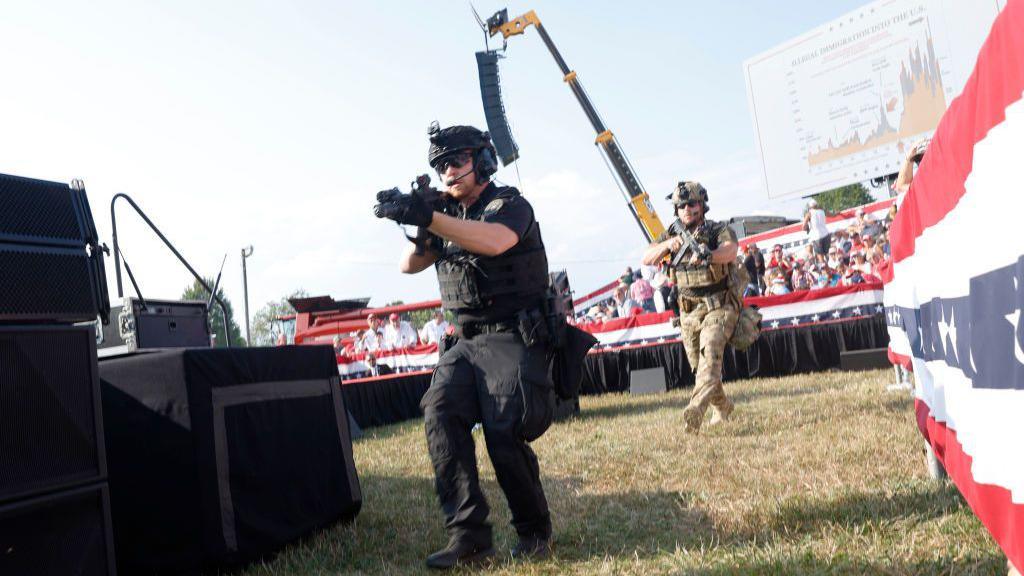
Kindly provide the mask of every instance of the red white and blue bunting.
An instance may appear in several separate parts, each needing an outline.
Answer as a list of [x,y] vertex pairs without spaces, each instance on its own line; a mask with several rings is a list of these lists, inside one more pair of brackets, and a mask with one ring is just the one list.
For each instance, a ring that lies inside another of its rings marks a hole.
[[[884,313],[882,285],[878,284],[861,284],[851,286],[802,291],[784,295],[746,298],[746,304],[757,307],[763,318],[763,331],[791,329],[834,322],[850,321]],[[679,331],[673,324],[674,313],[664,312],[615,319],[601,323],[580,324],[579,327],[595,335],[599,341],[596,353],[625,347],[657,344],[679,340]]]
[[[883,313],[883,292],[880,284],[861,284],[852,286],[795,292],[787,295],[747,298],[746,303],[757,307],[763,316],[763,331],[799,328],[821,324],[855,320]],[[616,319],[601,323],[584,323],[577,326],[598,338],[598,343],[590,354],[597,354],[631,347],[657,345],[680,341],[678,328],[673,321],[675,316],[672,311],[651,313]],[[437,346],[432,344],[375,353],[378,364],[385,365],[398,374],[432,369],[438,359]],[[345,378],[363,378],[370,370],[364,360],[365,354],[338,355],[339,373]]]
[[915,372],[915,403],[918,427],[975,513],[1017,568],[1024,568],[1024,460],[1021,447],[1024,429],[1024,324],[1020,320],[1024,294],[1024,243],[1016,233],[1024,203],[1021,191],[1021,162],[1024,152],[1024,0],[1009,0],[979,54],[973,74],[942,119],[890,231],[894,265],[882,271],[890,337],[890,358]]

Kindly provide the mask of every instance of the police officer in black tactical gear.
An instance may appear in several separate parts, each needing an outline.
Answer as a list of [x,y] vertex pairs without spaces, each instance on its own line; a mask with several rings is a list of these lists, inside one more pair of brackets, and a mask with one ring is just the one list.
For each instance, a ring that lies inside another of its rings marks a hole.
[[428,161],[448,187],[446,193],[431,203],[414,193],[396,198],[380,194],[376,214],[420,229],[400,261],[403,273],[417,273],[432,265],[436,267],[443,306],[455,315],[455,337],[447,337],[429,388],[422,399],[428,448],[435,472],[436,488],[450,538],[447,547],[427,557],[427,566],[441,569],[480,562],[494,555],[488,505],[479,484],[472,428],[479,421],[498,481],[506,497],[519,540],[511,555],[521,559],[546,557],[550,553],[551,520],[540,478],[538,461],[528,443],[541,435],[551,424],[555,400],[547,369],[547,345],[533,341],[533,328],[524,330],[524,318],[536,317],[549,284],[546,254],[531,204],[514,188],[498,186],[489,179],[497,168],[496,155],[488,134],[470,126],[453,126],[440,130],[435,123],[431,128]]

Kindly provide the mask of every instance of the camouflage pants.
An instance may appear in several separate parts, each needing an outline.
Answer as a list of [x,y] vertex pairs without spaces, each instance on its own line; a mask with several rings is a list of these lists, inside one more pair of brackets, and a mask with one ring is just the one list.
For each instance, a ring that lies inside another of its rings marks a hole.
[[[680,328],[688,360],[695,375],[695,386],[688,406],[695,407],[702,416],[709,405],[721,408],[727,400],[722,384],[722,367],[724,350],[737,322],[739,311],[733,300],[727,299],[722,306],[710,311],[704,302],[695,303],[680,307]],[[685,307],[691,308],[689,312],[682,312]]]

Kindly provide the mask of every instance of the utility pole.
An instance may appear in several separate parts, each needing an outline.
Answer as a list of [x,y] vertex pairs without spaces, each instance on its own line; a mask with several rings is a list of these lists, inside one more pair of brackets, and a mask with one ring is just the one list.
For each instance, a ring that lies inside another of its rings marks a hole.
[[251,347],[250,330],[247,279],[246,259],[253,254],[253,245],[248,245],[250,246],[241,249],[241,254],[243,278],[244,303],[246,338],[246,345]]

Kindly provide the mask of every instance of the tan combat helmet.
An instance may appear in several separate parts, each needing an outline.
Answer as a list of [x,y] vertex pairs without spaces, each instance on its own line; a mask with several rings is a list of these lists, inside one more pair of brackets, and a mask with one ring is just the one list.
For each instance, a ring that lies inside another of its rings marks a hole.
[[671,200],[674,206],[678,207],[690,201],[700,201],[703,205],[703,210],[705,214],[709,211],[708,198],[708,194],[705,188],[699,182],[693,181],[680,181],[673,191],[666,199]]

